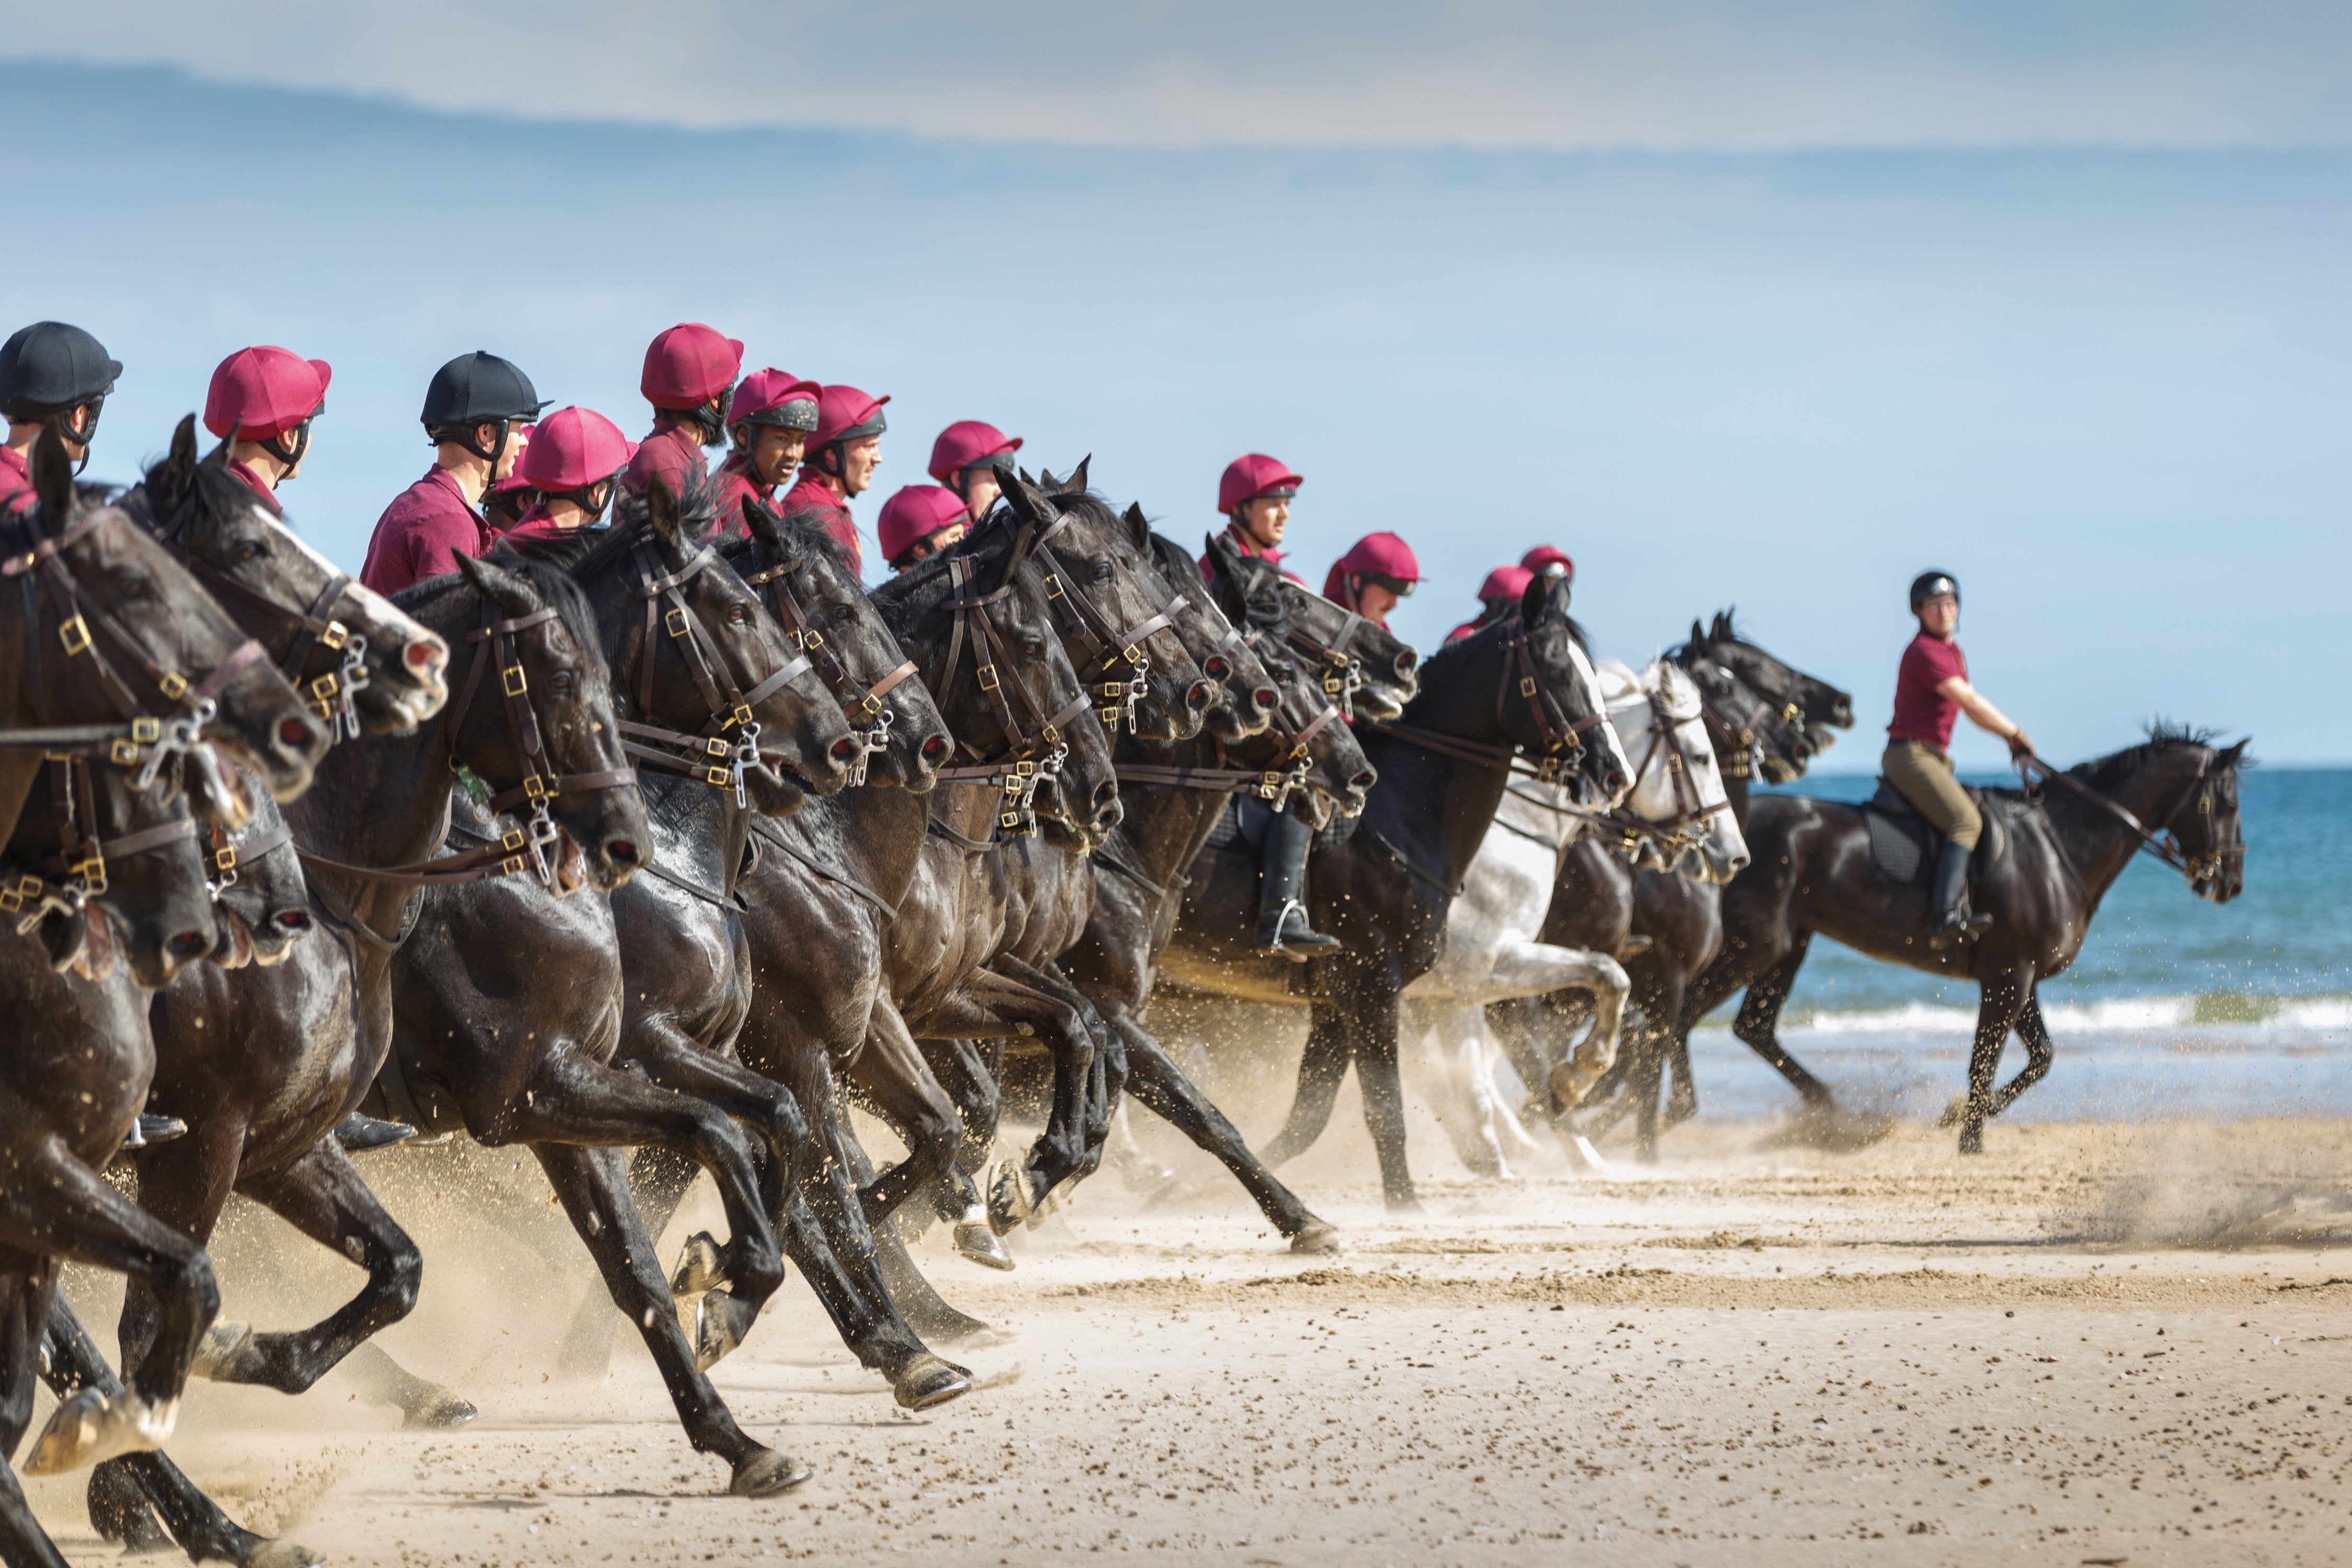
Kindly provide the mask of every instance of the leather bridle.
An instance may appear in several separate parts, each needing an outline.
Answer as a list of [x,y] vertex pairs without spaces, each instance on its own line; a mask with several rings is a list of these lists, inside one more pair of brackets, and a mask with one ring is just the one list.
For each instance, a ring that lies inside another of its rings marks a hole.
[[[1294,792],[1304,797],[1318,795],[1337,805],[1338,797],[1312,777],[1311,742],[1325,728],[1343,718],[1340,708],[1327,701],[1319,712],[1297,728],[1286,730],[1270,725],[1263,737],[1273,747],[1267,765],[1259,768],[1206,767],[1132,763],[1118,763],[1115,772],[1122,784],[1162,785],[1229,794],[1254,794],[1280,814]],[[1292,710],[1288,693],[1279,693],[1274,720],[1288,723]],[[1254,629],[1239,635],[1263,656],[1267,650],[1257,646],[1264,633]],[[1221,763],[1227,761],[1225,742],[1218,739],[1213,744]]]
[[806,554],[778,560],[766,541],[755,534],[755,542],[772,564],[743,575],[744,583],[766,592],[771,608],[802,653],[810,658],[839,703],[860,749],[848,779],[850,788],[866,784],[870,758],[886,750],[897,713],[883,700],[899,685],[919,673],[916,662],[907,659],[869,686],[858,681],[794,594],[790,581],[811,563]]
[[2057,783],[2123,824],[2138,840],[2136,847],[2154,856],[2183,875],[2194,888],[2201,883],[2219,885],[2224,871],[2233,864],[2242,867],[2245,851],[2243,841],[2226,849],[2211,849],[2192,858],[2180,848],[2173,821],[2194,802],[2196,812],[2206,820],[2210,834],[2216,779],[2211,770],[2216,752],[2208,746],[2200,756],[2198,773],[2179,804],[2158,819],[2165,830],[2162,837],[2147,828],[2134,812],[2066,772],[2054,767],[2031,752],[2013,759],[2029,800],[2039,798],[2034,776]]
[[[1012,569],[994,591],[977,592],[978,557],[960,552],[947,557],[951,595],[939,605],[952,616],[950,637],[936,692],[955,677],[965,641],[971,642],[978,688],[991,706],[1004,743],[992,756],[983,756],[967,742],[958,742],[976,759],[974,764],[937,770],[940,781],[956,784],[993,783],[1004,793],[996,819],[999,830],[1018,837],[1035,831],[1034,799],[1040,784],[1057,778],[1068,750],[1062,731],[1093,706],[1094,693],[1082,689],[1075,700],[1050,713],[1032,694],[1015,668],[1005,668],[1003,648],[984,611],[1013,595]],[[1013,705],[1015,697],[1028,716],[1025,722]]]
[[[1142,645],[1152,634],[1173,626],[1172,613],[1181,601],[1178,595],[1166,606],[1127,630],[1118,630],[1053,552],[1049,541],[1067,525],[1067,513],[1057,515],[1040,525],[1032,551],[1043,568],[1046,604],[1062,628],[1061,639],[1087,694],[1097,701],[1097,715],[1108,729],[1116,729],[1123,715],[1130,734],[1136,733],[1138,704],[1149,695],[1150,658]],[[1129,679],[1111,679],[1117,666],[1126,663]]]
[[632,559],[639,575],[637,593],[644,605],[643,637],[636,651],[636,705],[640,715],[653,712],[656,661],[664,639],[676,647],[706,707],[708,718],[698,732],[688,734],[633,719],[618,721],[625,752],[659,771],[698,779],[715,788],[731,789],[738,808],[749,804],[743,773],[761,761],[758,744],[761,729],[752,713],[768,697],[812,670],[814,662],[806,653],[797,653],[747,691],[740,690],[706,625],[681,590],[720,559],[717,552],[706,544],[678,570],[665,573],[643,543],[633,547]]

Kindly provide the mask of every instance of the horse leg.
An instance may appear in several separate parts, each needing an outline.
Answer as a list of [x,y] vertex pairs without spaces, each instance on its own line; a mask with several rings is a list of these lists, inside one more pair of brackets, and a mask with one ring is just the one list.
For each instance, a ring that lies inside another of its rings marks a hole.
[[[862,1232],[871,1237],[866,1253],[886,1294],[911,1323],[928,1337],[949,1342],[992,1334],[988,1324],[961,1312],[943,1300],[909,1255],[896,1226],[888,1224]],[[853,1128],[845,1122],[838,1131],[851,1176],[861,1183],[871,1182],[873,1167]]]
[[[1797,1089],[1810,1110],[1834,1111],[1834,1098],[1830,1089],[1792,1058],[1779,1042],[1776,1032],[1777,1019],[1808,952],[1811,932],[1802,931],[1796,935],[1789,952],[1772,966],[1751,981],[1733,1026],[1733,1033],[1783,1076]],[[1685,1006],[1685,1018],[1692,1007]]]
[[[21,1468],[27,1474],[58,1474],[127,1452],[153,1450],[168,1440],[195,1352],[220,1302],[210,1260],[201,1246],[131,1201],[52,1138],[21,1155],[0,1201],[0,1244],[61,1262],[78,1262],[123,1274],[147,1286],[157,1302],[152,1344],[117,1393],[86,1386],[60,1404]],[[23,1324],[28,1337],[40,1328]]]
[[[955,1245],[970,1258],[961,1226],[977,1219],[985,1229],[985,1208],[979,1201],[977,1181],[993,1148],[1002,1113],[1002,1088],[975,1039],[960,1038],[940,1042],[941,1049],[927,1058],[940,1084],[954,1105],[962,1133],[949,1173],[932,1190],[933,1213],[938,1219],[959,1226]],[[1003,1267],[1011,1261],[991,1256],[973,1258],[992,1267]]]
[[1381,1168],[1384,1199],[1391,1212],[1420,1212],[1407,1162],[1405,1115],[1399,1062],[1399,994],[1387,977],[1375,976],[1356,990],[1342,1009],[1351,1016],[1350,1034],[1355,1042],[1354,1053],[1367,1127],[1373,1139]]
[[739,1496],[773,1496],[806,1480],[812,1472],[780,1452],[763,1447],[743,1433],[699,1366],[697,1350],[688,1343],[628,1186],[625,1161],[619,1149],[549,1142],[530,1144],[576,1231],[604,1276],[614,1303],[638,1329],[660,1371],[690,1443],[697,1451],[717,1455],[731,1467],[730,1491]]
[[[1685,983],[1681,967],[1669,958],[1648,964],[1641,1002],[1643,1023],[1636,1047],[1635,1089],[1640,1158],[1647,1163],[1655,1163],[1660,1126],[1659,1094],[1663,1074],[1673,1058],[1676,1042],[1672,1024],[1681,1016]],[[1680,1119],[1668,1116],[1667,1124]]]
[[1251,1152],[1239,1131],[1210,1100],[1185,1076],[1158,1041],[1122,1010],[1113,1009],[1108,1019],[1123,1035],[1129,1071],[1129,1083],[1135,1100],[1171,1123],[1226,1166],[1296,1252],[1310,1254],[1338,1251],[1338,1228],[1317,1216]]
[[992,1219],[1001,1233],[1019,1220],[1034,1226],[1055,1207],[1067,1184],[1093,1169],[1108,1130],[1109,1067],[1089,1016],[1093,1006],[1057,977],[1003,957],[973,975],[965,991],[971,1002],[997,1018],[1029,1024],[1048,1051],[1053,1068],[1053,1088],[1048,1121],[1029,1150],[1022,1166],[992,1181],[989,1196]]
[[1666,1029],[1664,1042],[1671,1072],[1671,1087],[1663,1123],[1669,1128],[1696,1116],[1700,1107],[1692,1070],[1689,1053],[1689,1030],[1679,1022],[1679,1004],[1675,1019]]
[[[87,1498],[92,1528],[134,1552],[153,1551],[176,1542],[193,1562],[215,1560],[275,1568],[294,1568],[323,1561],[306,1549],[257,1535],[237,1526],[162,1452],[131,1454],[105,1461],[93,1470]],[[121,1383],[60,1294],[51,1301],[40,1360],[43,1378],[61,1401],[88,1386],[107,1395],[121,1393]],[[21,1560],[11,1552],[0,1552],[0,1559],[13,1565]]]
[[[766,1211],[760,1201],[756,1166],[745,1139],[732,1121],[715,1108],[572,1051],[554,1051],[538,1058],[523,1092],[500,1109],[497,1142],[605,1148],[652,1145],[690,1154],[713,1177],[731,1233],[723,1258],[729,1289],[710,1292],[697,1300],[698,1356],[705,1368],[730,1352],[748,1331],[761,1306],[782,1283],[784,1272]],[[631,1223],[643,1229],[643,1219],[631,1203]]]
[[1423,1049],[1433,1059],[1435,1081],[1423,1087],[1432,1089],[1440,1121],[1464,1166],[1479,1177],[1505,1181],[1513,1179],[1505,1156],[1498,1115],[1499,1097],[1494,1093],[1486,1064],[1482,1012],[1476,1005],[1449,1000],[1414,1003],[1415,1022],[1425,1023]]
[[1300,1062],[1294,1101],[1282,1130],[1269,1142],[1262,1157],[1269,1169],[1276,1168],[1306,1151],[1327,1127],[1339,1089],[1350,1063],[1347,1020],[1337,1005],[1318,1002],[1311,1009],[1310,1031]]
[[1996,1111],[1994,1089],[1999,1060],[2008,1037],[2033,984],[2031,972],[2022,969],[1986,977],[1980,984],[1980,1007],[1969,1068],[1967,1100],[1960,1117],[1959,1152],[1981,1153],[1983,1121]]
[[950,1171],[963,1134],[953,1103],[931,1069],[898,1010],[886,998],[877,1001],[871,1015],[865,1042],[846,1075],[858,1092],[891,1126],[908,1147],[908,1157],[867,1182],[858,1197],[866,1226],[884,1229],[895,1211],[913,1195],[932,1186]]
[[2038,1004],[2038,978],[2030,984],[2016,1021],[2016,1030],[2027,1051],[2027,1062],[2018,1074],[1998,1090],[1987,1113],[1989,1118],[2001,1114],[2021,1093],[2045,1077],[2054,1060],[2054,1046]]

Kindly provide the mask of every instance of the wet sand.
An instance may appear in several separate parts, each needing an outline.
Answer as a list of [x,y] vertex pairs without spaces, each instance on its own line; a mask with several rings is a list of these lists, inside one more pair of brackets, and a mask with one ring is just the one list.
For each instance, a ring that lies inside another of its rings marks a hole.
[[[410,1366],[459,1384],[484,1414],[457,1432],[405,1432],[333,1378],[302,1399],[199,1385],[172,1451],[240,1518],[355,1564],[814,1560],[1007,1563],[1088,1553],[1140,1561],[1253,1563],[2315,1563],[2351,1561],[2352,1122],[1993,1126],[1984,1157],[1961,1161],[1948,1131],[1912,1123],[1845,1153],[1784,1145],[1770,1124],[1679,1129],[1661,1166],[1574,1174],[1559,1160],[1508,1185],[1466,1180],[1425,1121],[1413,1129],[1426,1213],[1384,1214],[1351,1095],[1326,1143],[1286,1174],[1348,1237],[1339,1258],[1292,1258],[1223,1177],[1180,1159],[1173,1180],[1106,1173],[1017,1244],[1020,1269],[1000,1276],[932,1251],[926,1263],[950,1300],[1013,1331],[1004,1342],[959,1352],[987,1385],[925,1416],[907,1417],[842,1349],[795,1282],[716,1378],[745,1427],[813,1466],[814,1479],[780,1500],[730,1499],[720,1465],[690,1452],[634,1335],[621,1335],[602,1384],[566,1383],[552,1350],[587,1278],[478,1222],[472,1203],[433,1192],[460,1159],[505,1171],[530,1195],[530,1167],[434,1150],[382,1156],[368,1166],[427,1246],[426,1301],[383,1342]],[[242,1217],[219,1246],[230,1313],[289,1324],[286,1303],[255,1300],[256,1251],[273,1233]],[[79,1516],[77,1482],[42,1481],[30,1490],[76,1563],[118,1561]],[[318,1252],[285,1264],[307,1290],[346,1289],[352,1274]]]

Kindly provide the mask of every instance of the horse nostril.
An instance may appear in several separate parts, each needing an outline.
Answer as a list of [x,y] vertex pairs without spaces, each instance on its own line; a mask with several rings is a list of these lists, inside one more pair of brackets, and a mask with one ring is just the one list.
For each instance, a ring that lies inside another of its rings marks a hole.
[[446,648],[436,643],[425,641],[410,642],[404,651],[404,661],[412,668],[421,669],[446,658]]
[[1278,707],[1280,700],[1279,693],[1271,688],[1258,688],[1252,691],[1252,700],[1257,710],[1265,713],[1271,713]]
[[1210,682],[1201,682],[1194,685],[1187,692],[1187,707],[1195,711],[1205,709],[1213,699],[1215,689]]
[[170,938],[165,945],[173,959],[183,962],[192,961],[201,956],[211,948],[211,940],[196,931],[184,931]]
[[1395,668],[1400,675],[1410,674],[1417,664],[1417,654],[1414,650],[1408,648],[1400,652],[1393,661]]
[[310,915],[305,910],[289,910],[276,915],[276,923],[288,930],[299,931],[310,930],[312,922]]
[[281,721],[277,730],[277,735],[280,744],[289,751],[299,752],[310,750],[319,739],[319,730],[305,719],[289,718]]
[[606,855],[611,861],[617,865],[634,866],[638,862],[638,851],[633,841],[622,838],[609,841],[606,846]]
[[925,761],[935,763],[946,755],[949,750],[949,743],[946,736],[935,734],[927,738],[921,744],[920,753]]
[[1368,792],[1377,782],[1378,775],[1375,771],[1367,770],[1351,776],[1350,785],[1356,790]]
[[1223,680],[1230,674],[1231,667],[1223,658],[1217,656],[1213,656],[1203,663],[1203,672],[1213,679]]
[[1091,798],[1097,813],[1117,803],[1117,784],[1115,779],[1107,779],[1096,786]]
[[845,737],[835,743],[829,750],[829,754],[835,762],[846,763],[852,761],[861,749],[861,742],[853,738]]

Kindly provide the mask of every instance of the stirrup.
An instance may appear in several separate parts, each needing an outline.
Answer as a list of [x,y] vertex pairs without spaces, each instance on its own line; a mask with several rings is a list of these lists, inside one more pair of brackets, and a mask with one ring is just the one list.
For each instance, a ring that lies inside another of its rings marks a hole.
[[1994,922],[1992,915],[1973,913],[1962,906],[1953,910],[1937,916],[1932,921],[1927,945],[1931,951],[1943,951],[1955,943],[1970,942]]
[[1286,900],[1271,921],[1261,919],[1257,931],[1257,950],[1261,954],[1279,955],[1294,963],[1306,963],[1312,957],[1341,946],[1338,939],[1311,930],[1304,905],[1298,900]]

